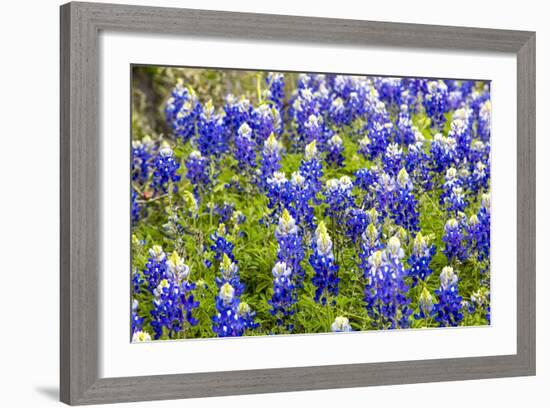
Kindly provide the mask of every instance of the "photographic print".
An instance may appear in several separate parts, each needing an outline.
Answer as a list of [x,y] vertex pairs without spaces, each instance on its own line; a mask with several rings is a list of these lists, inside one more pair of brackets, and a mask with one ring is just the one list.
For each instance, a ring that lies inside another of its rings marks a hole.
[[286,335],[379,330],[436,328],[490,325],[490,173],[491,105],[490,82],[481,80],[255,71],[223,69],[133,65],[131,79],[131,281],[132,301],[130,314],[132,342],[223,337]]

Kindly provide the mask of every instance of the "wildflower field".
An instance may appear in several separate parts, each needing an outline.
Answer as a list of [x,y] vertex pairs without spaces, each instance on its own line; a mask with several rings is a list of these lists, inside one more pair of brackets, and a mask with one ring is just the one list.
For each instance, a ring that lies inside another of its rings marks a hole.
[[490,83],[481,81],[286,73],[145,66],[132,66],[131,212],[132,228],[131,315],[132,341],[355,331],[457,326],[490,325],[490,142],[491,114]]

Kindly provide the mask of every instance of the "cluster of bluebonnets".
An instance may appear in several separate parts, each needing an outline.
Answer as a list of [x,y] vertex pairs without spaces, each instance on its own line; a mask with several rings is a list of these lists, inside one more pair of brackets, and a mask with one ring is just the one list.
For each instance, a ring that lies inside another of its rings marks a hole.
[[241,84],[232,84],[231,89],[242,89],[240,96],[223,90],[215,95],[198,93],[201,84],[183,80],[173,82],[158,113],[164,123],[160,131],[143,130],[144,112],[134,112],[131,173],[132,265],[132,341],[191,338],[457,326],[490,324],[490,153],[491,107],[489,83],[477,81],[306,74],[252,73],[252,86],[247,88],[244,72]]

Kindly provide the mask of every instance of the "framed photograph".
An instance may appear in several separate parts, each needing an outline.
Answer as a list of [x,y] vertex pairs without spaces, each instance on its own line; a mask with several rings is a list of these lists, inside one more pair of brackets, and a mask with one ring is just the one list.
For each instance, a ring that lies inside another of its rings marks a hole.
[[535,33],[528,32],[71,2],[61,7],[61,401],[73,405],[535,375]]

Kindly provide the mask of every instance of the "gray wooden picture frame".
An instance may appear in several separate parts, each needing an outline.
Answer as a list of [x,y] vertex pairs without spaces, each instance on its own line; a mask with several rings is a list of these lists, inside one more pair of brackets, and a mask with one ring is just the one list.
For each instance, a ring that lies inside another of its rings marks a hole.
[[[72,405],[307,390],[534,375],[535,371],[535,33],[531,32],[302,17],[88,3],[70,3],[61,6],[60,165],[60,241],[60,379],[61,401]],[[99,165],[101,161],[99,145],[99,56],[98,37],[101,30],[143,33],[333,44],[360,46],[371,45],[513,53],[517,56],[517,353],[513,355],[289,368],[117,378],[100,378],[98,369],[99,289],[100,247],[99,206],[100,188]]]

